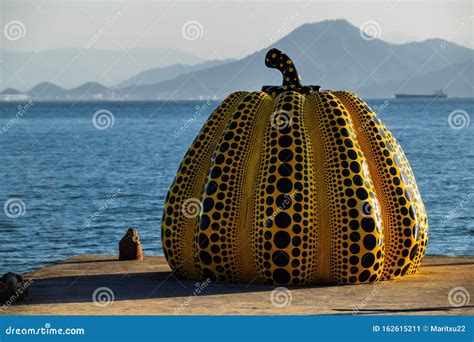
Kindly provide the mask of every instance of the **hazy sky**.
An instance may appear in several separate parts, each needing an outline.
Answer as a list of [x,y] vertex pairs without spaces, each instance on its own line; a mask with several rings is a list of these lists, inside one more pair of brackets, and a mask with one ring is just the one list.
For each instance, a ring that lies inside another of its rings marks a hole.
[[[313,1],[309,2],[285,1],[199,1],[94,1],[76,0],[50,1],[1,0],[1,44],[3,48],[15,50],[43,50],[52,48],[88,46],[101,49],[122,49],[136,47],[167,47],[178,48],[205,58],[239,58],[267,46],[303,23],[316,22],[327,19],[345,18],[357,27],[368,21],[375,21],[380,28],[381,38],[394,42],[403,42],[437,37],[449,40],[473,48],[473,6],[471,0],[445,1]],[[5,25],[14,20],[24,24],[25,35],[22,39],[14,40],[5,39]],[[182,32],[186,22],[190,31]]]

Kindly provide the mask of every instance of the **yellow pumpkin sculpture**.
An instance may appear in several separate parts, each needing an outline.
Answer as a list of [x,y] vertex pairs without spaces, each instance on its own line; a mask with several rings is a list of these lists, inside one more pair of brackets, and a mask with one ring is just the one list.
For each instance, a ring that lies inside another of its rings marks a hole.
[[266,65],[283,73],[283,86],[266,86],[255,92],[236,92],[228,96],[210,116],[184,158],[167,196],[162,223],[162,246],[169,265],[176,274],[187,279],[210,279],[217,282],[282,284],[294,285],[322,283],[340,284],[361,283],[392,279],[417,272],[426,249],[428,226],[426,214],[412,171],[399,144],[373,111],[352,92],[321,90],[316,86],[302,86],[293,62],[281,51],[273,49],[266,54]]

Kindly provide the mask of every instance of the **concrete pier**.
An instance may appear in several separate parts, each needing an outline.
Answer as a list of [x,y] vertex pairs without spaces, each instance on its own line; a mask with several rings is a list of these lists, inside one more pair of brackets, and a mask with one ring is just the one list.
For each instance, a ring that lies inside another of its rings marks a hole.
[[163,257],[147,257],[142,261],[118,261],[116,256],[84,255],[67,260],[24,275],[26,279],[32,280],[28,302],[5,307],[0,311],[0,315],[176,315],[304,315],[337,314],[378,315],[382,314],[399,315],[474,315],[474,298],[466,302],[466,296],[474,295],[474,257],[425,257],[419,273],[398,280],[364,285],[292,287],[287,290],[272,286],[212,284],[179,280],[175,278]]

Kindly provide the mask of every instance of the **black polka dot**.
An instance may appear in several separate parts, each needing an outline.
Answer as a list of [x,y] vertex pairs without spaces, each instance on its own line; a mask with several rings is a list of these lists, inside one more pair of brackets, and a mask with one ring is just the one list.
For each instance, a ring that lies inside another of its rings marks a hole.
[[357,175],[356,174],[353,178],[353,180],[354,184],[358,186],[362,186],[363,182],[363,180],[361,176]]
[[231,131],[227,132],[224,136],[224,139],[228,141],[233,139],[234,137],[234,133]]
[[216,158],[215,159],[215,163],[220,165],[221,164],[225,161],[225,156],[222,154],[218,154]]
[[291,196],[290,196],[286,194],[282,194],[277,197],[276,202],[277,207],[281,209],[279,210],[284,210],[291,207],[292,200]]
[[358,163],[354,161],[350,163],[350,168],[352,172],[356,173],[360,172],[360,167],[359,163]]
[[279,174],[284,177],[287,177],[291,175],[293,170],[291,164],[285,163],[284,163],[279,166],[278,171]]
[[229,147],[229,144],[225,142],[221,144],[220,149],[221,152],[226,152]]
[[352,208],[356,206],[357,205],[357,201],[355,199],[351,198],[347,201],[347,205]]
[[364,217],[362,220],[361,225],[364,231],[368,232],[372,232],[373,231],[375,227],[375,223],[373,219],[369,217],[370,218]]
[[292,140],[291,136],[287,135],[283,135],[278,141],[278,144],[282,147],[288,147],[292,144]]
[[366,270],[364,270],[359,276],[359,280],[360,282],[364,282],[368,280],[370,276],[370,271]]
[[360,212],[356,209],[350,209],[349,211],[349,215],[351,218],[355,218],[358,217],[359,213]]
[[349,188],[345,190],[345,195],[348,197],[352,197],[354,193],[354,191],[350,188]]
[[349,262],[353,265],[357,265],[359,262],[359,258],[356,256],[352,256],[349,258]]
[[410,254],[410,260],[413,261],[415,257],[417,252],[418,252],[418,244],[417,244],[411,249]]
[[276,282],[280,284],[285,284],[289,282],[290,280],[290,274],[284,269],[278,268],[280,269],[276,269],[273,273],[273,278],[275,281]]
[[293,158],[293,153],[292,151],[288,149],[285,149],[281,151],[280,152],[278,155],[278,159],[282,162],[290,162]]
[[198,243],[200,248],[207,248],[209,244],[209,240],[206,234],[201,233],[199,236]]
[[353,230],[357,230],[359,227],[359,222],[355,220],[351,220],[349,223],[349,227]]
[[199,254],[200,259],[204,264],[209,265],[212,263],[212,258],[210,254],[204,251],[201,251]]
[[211,195],[215,193],[217,191],[218,187],[217,183],[214,181],[210,181],[206,186],[206,187],[205,191],[207,195]]
[[289,257],[287,253],[283,251],[277,251],[272,254],[272,260],[275,265],[281,267],[288,265],[289,261]]
[[276,246],[276,247],[281,249],[285,248],[289,245],[291,241],[291,237],[290,234],[285,231],[279,231],[275,234],[274,238],[274,242]]
[[281,212],[276,215],[275,220],[276,225],[280,228],[287,228],[291,223],[291,218],[288,214],[284,212]]
[[210,224],[210,220],[209,216],[205,215],[202,215],[200,218],[200,229],[203,230],[207,229],[208,228]]
[[211,197],[207,197],[203,202],[203,210],[204,212],[208,212],[212,210],[214,206],[214,201]]
[[360,248],[358,244],[352,244],[350,247],[350,251],[352,254],[356,254],[360,252]]
[[290,193],[292,190],[292,183],[290,179],[284,178],[282,178],[278,180],[277,184],[277,188],[280,192],[285,193]]
[[347,152],[348,155],[350,159],[355,160],[357,159],[357,155],[355,151],[351,149],[350,148]]
[[375,256],[371,253],[367,253],[365,254],[364,254],[361,261],[362,261],[362,266],[366,267],[364,268],[368,268],[370,267],[374,264],[375,260]]
[[410,263],[406,265],[403,269],[401,273],[402,276],[405,275],[411,265],[411,263]]
[[366,190],[362,188],[358,188],[356,191],[356,193],[357,197],[361,200],[364,200],[368,198],[368,194]]
[[360,239],[360,234],[357,232],[352,232],[350,235],[350,240],[354,242],[358,242]]
[[216,166],[212,169],[211,173],[211,177],[215,179],[220,177],[222,173],[222,169],[220,167]]
[[365,236],[363,240],[364,247],[368,250],[371,250],[375,248],[376,244],[376,239],[374,235],[368,234],[370,235]]

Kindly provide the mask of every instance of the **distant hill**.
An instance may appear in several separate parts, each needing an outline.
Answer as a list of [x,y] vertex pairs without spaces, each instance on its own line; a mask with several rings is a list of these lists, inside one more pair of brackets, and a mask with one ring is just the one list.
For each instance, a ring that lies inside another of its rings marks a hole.
[[387,91],[392,94],[398,93],[415,94],[433,94],[435,89],[442,89],[451,97],[474,97],[473,81],[474,77],[474,61],[447,66],[442,69],[417,76],[410,79],[395,80],[384,83],[382,88],[379,84],[373,83],[355,90],[361,97],[387,97]]
[[28,100],[28,95],[16,89],[12,88],[7,88],[0,92],[0,101],[24,101]]
[[[277,42],[272,45],[284,51],[293,58],[303,79],[303,84],[316,84],[328,89],[355,89],[374,83],[381,85],[396,80],[406,80],[444,69],[449,64],[461,64],[471,60],[473,51],[468,48],[449,43],[442,49],[443,40],[436,39],[399,45],[388,43],[378,39],[368,41],[361,38],[357,27],[344,20],[331,20],[301,26]],[[267,48],[237,61],[180,76],[172,80],[164,81],[154,85],[148,85],[125,89],[129,99],[152,99],[173,97],[179,99],[217,96],[222,97],[231,92],[242,89],[256,90],[265,84],[281,84],[281,76],[278,71],[269,69],[264,66],[264,58]],[[432,92],[434,88],[430,83],[424,85],[425,91]],[[382,97],[390,97],[394,95],[386,92]],[[468,75],[472,85],[473,75]],[[461,96],[454,93],[448,95]]]
[[115,94],[114,90],[96,82],[88,82],[81,85],[81,86],[70,89],[66,89],[49,82],[42,82],[25,93],[33,99],[38,100],[73,100],[77,101],[84,100],[82,101],[93,100],[109,100],[114,99]]
[[226,60],[220,60],[208,61],[193,65],[175,64],[170,66],[164,67],[155,68],[144,71],[116,85],[116,88],[122,88],[130,86],[139,85],[146,85],[155,84],[163,81],[172,79],[177,77],[183,74],[208,68],[219,65],[225,64],[233,61],[231,58]]
[[12,88],[8,88],[0,92],[0,95],[18,95],[23,94],[22,92],[16,89]]
[[113,91],[101,84],[94,82],[88,82],[78,87],[71,89],[67,91],[68,96],[78,99],[100,99],[107,98],[112,96]]
[[41,82],[25,93],[34,98],[49,99],[53,100],[56,99],[61,99],[66,98],[67,90],[54,84],[50,82]]
[[97,81],[108,86],[112,86],[141,72],[148,69],[167,66],[178,63],[193,65],[202,62],[202,59],[194,55],[175,49],[160,48],[152,49],[135,48],[123,51],[76,48],[64,48],[51,50],[23,52],[12,51],[0,49],[0,88],[8,87],[25,90],[41,82],[46,81],[54,83],[62,87],[70,88],[89,81]]

